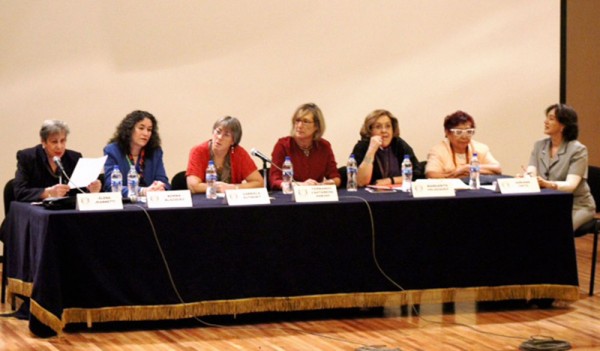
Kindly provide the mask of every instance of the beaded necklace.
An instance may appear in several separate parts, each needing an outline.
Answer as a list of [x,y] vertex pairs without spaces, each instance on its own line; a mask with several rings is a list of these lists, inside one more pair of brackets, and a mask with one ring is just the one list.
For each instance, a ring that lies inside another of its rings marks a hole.
[[137,165],[136,165],[132,154],[128,154],[128,160],[130,167],[135,167],[140,179],[143,178],[143,175],[145,163],[145,149],[142,149],[139,155]]

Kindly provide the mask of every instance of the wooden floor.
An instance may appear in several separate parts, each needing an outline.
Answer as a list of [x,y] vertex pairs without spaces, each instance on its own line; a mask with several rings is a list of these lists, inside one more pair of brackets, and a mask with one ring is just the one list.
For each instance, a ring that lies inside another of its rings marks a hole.
[[[587,296],[590,273],[592,236],[576,239],[581,290],[580,300],[567,306],[543,309],[520,302],[493,304],[460,303],[453,306],[421,305],[419,317],[415,312],[392,308],[367,310],[321,311],[306,313],[286,313],[231,317],[207,318],[204,320],[228,326],[210,327],[193,320],[174,322],[95,324],[92,330],[79,325],[70,327],[63,336],[47,339],[36,338],[29,332],[26,321],[10,318],[0,318],[0,350],[236,350],[389,350],[518,350],[519,345],[531,336],[546,336],[568,341],[575,350],[600,350],[600,286],[593,297]],[[1,305],[0,312],[9,312],[9,305]]]

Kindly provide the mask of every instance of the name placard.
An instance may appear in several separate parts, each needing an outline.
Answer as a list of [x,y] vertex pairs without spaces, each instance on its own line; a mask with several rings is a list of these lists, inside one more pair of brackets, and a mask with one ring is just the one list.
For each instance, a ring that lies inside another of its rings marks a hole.
[[148,208],[179,208],[192,207],[191,193],[190,190],[176,190],[172,191],[161,191],[147,192],[146,196],[146,200]]
[[499,187],[502,194],[532,193],[540,192],[539,184],[538,183],[537,178],[529,177],[522,178],[505,178],[497,179],[497,183]]
[[254,188],[252,189],[233,189],[225,191],[225,196],[227,204],[231,206],[249,205],[266,204],[270,204],[270,199],[266,188]]
[[105,193],[78,193],[76,197],[77,200],[76,205],[76,209],[80,211],[112,210],[117,209],[123,209],[122,196],[120,192],[109,192]]
[[326,185],[298,185],[294,184],[293,188],[294,192],[294,198],[295,202],[303,203],[304,202],[335,202],[339,201],[337,190],[336,186],[332,184]]
[[424,179],[414,182],[412,185],[412,193],[414,198],[437,197],[455,197],[455,189],[451,182],[445,179]]

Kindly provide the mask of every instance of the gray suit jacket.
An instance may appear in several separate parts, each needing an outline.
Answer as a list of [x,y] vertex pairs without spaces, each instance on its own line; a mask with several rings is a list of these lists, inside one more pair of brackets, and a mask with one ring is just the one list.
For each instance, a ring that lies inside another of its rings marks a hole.
[[573,174],[581,176],[583,178],[573,193],[574,199],[573,209],[582,208],[595,208],[595,204],[587,183],[588,163],[588,154],[586,146],[575,140],[561,144],[555,159],[551,159],[550,150],[550,137],[536,142],[529,161],[529,165],[536,167],[538,175],[547,180],[556,181],[565,181],[568,174]]

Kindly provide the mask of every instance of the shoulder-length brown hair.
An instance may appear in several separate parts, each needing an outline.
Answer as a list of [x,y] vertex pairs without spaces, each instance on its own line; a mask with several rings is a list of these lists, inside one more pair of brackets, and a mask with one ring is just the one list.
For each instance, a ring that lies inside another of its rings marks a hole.
[[393,137],[400,137],[399,123],[397,118],[390,112],[386,110],[382,109],[378,109],[373,111],[368,115],[367,115],[365,119],[362,127],[360,133],[361,138],[366,139],[370,139],[371,135],[372,128],[379,117],[386,116],[391,119],[393,130]]

